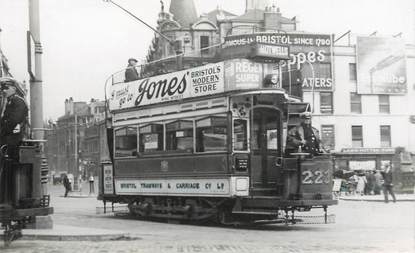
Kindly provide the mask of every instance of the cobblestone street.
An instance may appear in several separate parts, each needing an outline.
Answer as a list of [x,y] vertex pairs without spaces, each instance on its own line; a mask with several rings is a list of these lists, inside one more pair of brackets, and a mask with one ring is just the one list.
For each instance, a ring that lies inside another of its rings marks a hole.
[[111,240],[95,238],[60,238],[64,241],[52,241],[33,240],[26,236],[20,240],[13,242],[10,248],[6,249],[2,246],[0,252],[141,252],[279,252],[414,252],[414,207],[413,202],[401,202],[386,204],[382,202],[350,201],[340,201],[338,206],[330,208],[329,212],[336,214],[336,224],[303,225],[299,224],[293,226],[275,225],[236,228],[230,227],[206,226],[175,224],[137,220],[129,217],[116,217],[112,214],[96,214],[96,208],[103,205],[93,197],[86,194],[80,195],[75,193],[69,198],[63,198],[61,186],[51,186],[52,204],[55,208],[53,219],[55,227],[66,226],[80,229],[78,231],[104,229],[108,231],[121,231],[129,235]]

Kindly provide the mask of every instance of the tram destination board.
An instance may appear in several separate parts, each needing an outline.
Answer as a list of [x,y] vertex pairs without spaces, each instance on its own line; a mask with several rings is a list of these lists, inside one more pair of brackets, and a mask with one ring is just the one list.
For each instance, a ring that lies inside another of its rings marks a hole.
[[290,59],[289,50],[289,46],[283,45],[278,45],[259,43],[255,43],[253,46],[253,53],[252,57],[257,58],[262,58],[276,60],[286,60]]

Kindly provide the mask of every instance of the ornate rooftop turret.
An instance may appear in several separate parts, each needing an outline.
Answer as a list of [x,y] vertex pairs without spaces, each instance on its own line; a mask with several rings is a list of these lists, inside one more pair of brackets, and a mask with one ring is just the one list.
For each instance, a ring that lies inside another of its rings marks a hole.
[[198,16],[196,10],[193,0],[171,0],[171,2],[169,12],[173,14],[173,19],[179,23],[182,27],[189,27],[198,20]]

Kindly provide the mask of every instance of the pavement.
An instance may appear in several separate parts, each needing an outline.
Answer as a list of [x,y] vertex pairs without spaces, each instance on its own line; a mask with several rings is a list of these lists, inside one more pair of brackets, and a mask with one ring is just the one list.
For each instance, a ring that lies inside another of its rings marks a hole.
[[[51,198],[51,206],[54,207],[54,214],[48,219],[52,221],[52,228],[40,229],[24,229],[22,232],[23,235],[22,240],[35,240],[58,241],[102,241],[138,239],[123,231],[96,228],[88,227],[87,223],[84,227],[67,225],[69,224],[62,221],[70,214],[96,215],[107,216],[113,214],[103,214],[103,212],[97,212],[103,207],[96,207],[103,202],[97,201],[97,195],[94,193],[89,193],[89,186],[87,182],[85,182],[80,190],[70,192],[66,198],[64,196],[63,186],[59,185],[49,185],[48,187]],[[43,221],[43,219],[39,219],[39,222],[46,223],[49,221]],[[79,204],[81,199],[85,204]],[[107,210],[111,210],[111,206],[109,205]],[[97,189],[97,184],[95,184],[95,189]],[[41,223],[39,227],[43,226]]]
[[[350,201],[359,201],[378,202],[384,202],[384,196],[383,194],[377,195],[360,195],[357,194],[353,195],[342,195],[338,197],[339,200]],[[415,201],[415,194],[395,194],[397,203],[398,202],[410,202]],[[389,196],[389,202],[392,202],[392,198],[393,197]]]

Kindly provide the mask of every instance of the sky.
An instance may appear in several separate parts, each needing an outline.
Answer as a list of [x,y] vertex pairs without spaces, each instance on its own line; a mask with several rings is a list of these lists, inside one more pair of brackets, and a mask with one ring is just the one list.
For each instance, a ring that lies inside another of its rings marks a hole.
[[[40,36],[43,49],[42,59],[44,118],[55,120],[64,113],[64,100],[72,96],[75,101],[88,101],[92,98],[104,99],[104,81],[112,74],[126,67],[128,58],[144,59],[155,33],[116,7],[102,0],[40,0]],[[291,18],[296,16],[299,21],[298,30],[316,33],[334,34],[339,36],[349,30],[355,35],[368,35],[376,31],[378,36],[391,36],[401,32],[406,43],[415,44],[415,0],[279,0],[274,2],[285,17]],[[4,31],[0,32],[0,47],[8,59],[11,72],[16,79],[28,82],[26,46],[26,32],[29,26],[28,13],[28,0],[0,0],[0,28]],[[113,0],[118,3],[154,27],[160,10],[160,0]],[[245,10],[245,0],[194,0],[198,14],[206,13],[220,6],[223,9],[235,14],[243,14]],[[165,0],[167,10],[170,1]]]

